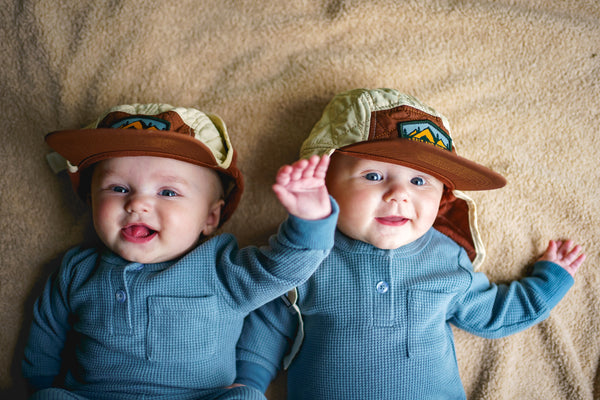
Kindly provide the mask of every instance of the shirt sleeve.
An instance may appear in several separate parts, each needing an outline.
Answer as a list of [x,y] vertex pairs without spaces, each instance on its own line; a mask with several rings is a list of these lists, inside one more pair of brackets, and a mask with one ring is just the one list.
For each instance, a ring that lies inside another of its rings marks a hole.
[[79,249],[75,248],[66,253],[59,270],[52,274],[46,283],[42,293],[35,303],[33,309],[33,320],[31,326],[22,364],[22,371],[23,375],[34,389],[42,389],[50,386],[61,371],[62,359],[62,354],[70,327],[69,320],[70,314],[68,300],[69,275],[73,267],[82,254]]
[[283,357],[288,353],[295,338],[298,327],[298,316],[282,298],[278,298],[251,313],[246,317],[243,328],[237,347],[237,375],[236,382],[255,387],[264,392],[270,383],[281,369]]
[[565,270],[557,264],[546,261],[535,262],[531,276],[503,285],[491,284],[486,276],[482,273],[476,273],[471,270],[472,282],[466,293],[456,302],[450,322],[460,328],[476,335],[488,338],[499,338],[516,333],[534,325],[548,317],[552,308],[556,306],[574,283],[572,276]]
[[333,247],[339,207],[331,196],[332,212],[329,217],[319,220],[304,220],[291,215],[282,223],[277,234],[269,238],[269,245],[258,248],[253,246],[238,249],[235,241],[230,240],[228,244],[220,249],[217,255],[220,265],[216,270],[223,289],[223,296],[232,300],[236,309],[249,312],[305,282],[314,272]]

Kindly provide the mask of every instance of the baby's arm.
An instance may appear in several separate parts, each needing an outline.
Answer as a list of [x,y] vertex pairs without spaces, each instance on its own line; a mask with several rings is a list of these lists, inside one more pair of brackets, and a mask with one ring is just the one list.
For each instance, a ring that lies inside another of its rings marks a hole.
[[534,263],[531,275],[507,284],[498,284],[490,283],[487,277],[482,272],[473,272],[470,287],[457,302],[451,322],[461,329],[486,338],[499,338],[513,334],[530,327],[547,318],[552,310],[560,301],[574,284],[574,275],[585,259],[581,246],[575,244],[570,240],[551,240],[542,256]]
[[559,265],[567,271],[573,278],[575,274],[584,261],[586,256],[582,251],[581,245],[575,245],[573,248],[573,241],[569,240],[564,241],[557,241],[551,240],[546,250],[539,260],[542,261],[549,261]]
[[324,218],[330,215],[332,210],[328,192],[325,185],[325,177],[329,163],[329,156],[325,155],[319,157],[315,155],[308,159],[303,159],[298,161],[291,165],[286,165],[280,168],[277,174],[276,182],[273,186],[273,189],[281,203],[287,210],[291,214],[297,217],[308,220],[315,220]]

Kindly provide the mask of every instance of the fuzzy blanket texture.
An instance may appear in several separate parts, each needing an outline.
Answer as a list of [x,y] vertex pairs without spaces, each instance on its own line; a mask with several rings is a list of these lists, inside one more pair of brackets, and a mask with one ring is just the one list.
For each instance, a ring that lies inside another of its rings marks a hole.
[[[44,158],[50,151],[42,137],[51,130],[81,127],[115,104],[160,102],[194,107],[220,115],[227,123],[247,183],[238,211],[222,229],[236,234],[241,244],[263,244],[285,215],[270,188],[279,165],[295,161],[300,146],[333,94],[357,87],[391,87],[410,93],[447,116],[460,154],[495,169],[509,180],[505,188],[489,192],[469,192],[478,204],[478,222],[488,254],[482,268],[494,282],[506,282],[526,275],[551,238],[571,238],[584,246],[588,258],[576,277],[575,285],[546,321],[521,333],[499,340],[485,340],[455,329],[457,358],[468,399],[600,399],[600,268],[599,135],[596,131],[600,118],[600,3],[596,0],[567,1],[555,0],[370,0],[237,1],[227,0],[95,0],[69,1],[23,0],[4,3],[0,10],[0,108],[2,112],[0,238],[0,398],[25,398],[20,362],[31,318],[33,301],[65,251],[91,234],[88,207],[75,197],[65,174],[54,175]],[[279,377],[267,391],[268,399],[285,399],[285,376]]]

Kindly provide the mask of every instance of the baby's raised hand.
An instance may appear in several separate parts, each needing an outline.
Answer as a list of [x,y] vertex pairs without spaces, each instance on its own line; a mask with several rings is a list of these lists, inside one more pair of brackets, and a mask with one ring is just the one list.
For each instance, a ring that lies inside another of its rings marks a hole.
[[551,240],[545,252],[539,259],[542,260],[553,262],[559,265],[569,272],[573,277],[580,266],[581,266],[585,259],[585,254],[583,254],[581,246],[577,245],[573,247],[573,243],[571,240],[561,241],[557,241]]
[[332,210],[328,192],[325,185],[325,177],[329,163],[329,156],[325,155],[320,157],[315,155],[308,159],[303,159],[296,162],[294,164],[281,167],[276,176],[276,182],[273,186],[273,189],[281,203],[287,210],[291,214],[303,219],[312,220],[321,219],[330,215]]

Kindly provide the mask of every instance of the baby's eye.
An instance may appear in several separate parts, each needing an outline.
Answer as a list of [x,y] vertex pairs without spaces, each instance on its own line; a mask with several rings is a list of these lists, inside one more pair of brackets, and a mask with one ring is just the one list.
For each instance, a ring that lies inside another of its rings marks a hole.
[[410,182],[414,185],[419,186],[425,185],[426,181],[421,177],[413,177]]
[[111,188],[112,191],[118,193],[126,193],[128,192],[127,188],[126,188],[122,186],[115,186]]
[[382,174],[381,174],[377,172],[370,172],[366,174],[365,174],[364,178],[370,181],[381,181],[383,178]]
[[168,189],[164,189],[159,192],[159,194],[160,196],[173,197],[177,196],[177,194],[175,191]]

